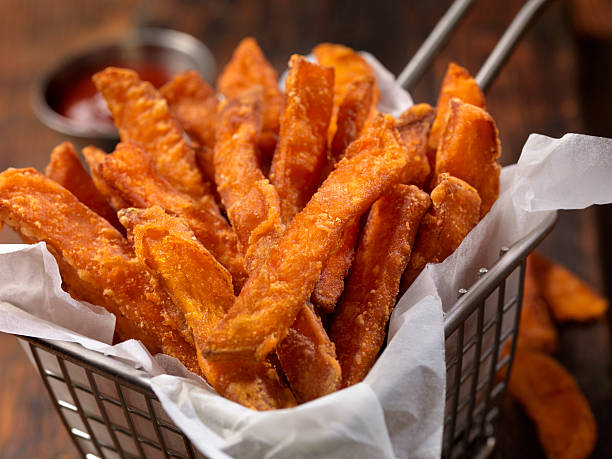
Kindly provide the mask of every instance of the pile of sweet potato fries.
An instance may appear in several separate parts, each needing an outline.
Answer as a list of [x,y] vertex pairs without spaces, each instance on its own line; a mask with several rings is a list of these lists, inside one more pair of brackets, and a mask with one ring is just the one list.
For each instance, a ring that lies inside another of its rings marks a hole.
[[278,87],[278,76],[252,38],[242,40],[218,80],[216,92],[194,72],[183,72],[158,90],[129,69],[108,68],[94,76],[94,84],[104,96],[122,140],[110,155],[92,146],[82,152],[92,175],[85,171],[73,146],[65,142],[54,149],[45,176],[32,169],[10,169],[0,174],[0,218],[19,232],[26,242],[44,241],[60,266],[64,287],[73,297],[103,306],[117,316],[116,339],[138,338],[152,353],[167,353],[204,378],[220,394],[250,408],[262,410],[289,407],[357,383],[366,376],[385,342],[386,326],[398,295],[409,287],[427,263],[444,261],[487,213],[499,195],[500,147],[495,122],[485,110],[485,98],[472,77],[461,67],[451,64],[444,80],[436,109],[424,103],[409,108],[397,119],[377,111],[380,91],[373,70],[363,57],[347,47],[323,43],[312,50],[318,64],[298,55],[291,56],[284,94]]

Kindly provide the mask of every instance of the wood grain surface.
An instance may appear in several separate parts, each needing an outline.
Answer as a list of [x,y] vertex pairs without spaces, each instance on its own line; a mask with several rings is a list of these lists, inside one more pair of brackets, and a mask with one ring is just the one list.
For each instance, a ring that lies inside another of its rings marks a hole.
[[[140,25],[156,25],[182,30],[197,37],[210,47],[220,68],[227,62],[236,43],[247,34],[255,36],[277,70],[283,71],[292,52],[306,53],[317,43],[328,40],[372,52],[393,72],[398,74],[452,1],[448,0],[371,2],[363,0],[288,2],[277,0],[146,1],[93,0],[18,1],[0,0],[0,168],[32,166],[42,171],[52,148],[64,138],[43,126],[34,115],[29,98],[37,77],[66,55],[96,43],[121,36]],[[608,0],[555,1],[524,39],[486,96],[488,108],[498,124],[503,144],[502,165],[515,162],[526,139],[531,131],[558,137],[566,132],[590,133],[612,137],[610,77],[612,73],[612,25]],[[0,334],[0,458],[45,458],[76,457],[76,451],[55,412],[38,377],[13,337]],[[592,406],[599,425],[599,440],[593,458],[612,458],[612,377],[610,369],[610,330],[608,322],[585,325],[570,325],[562,327],[559,360],[574,374]],[[543,251],[579,274],[601,292],[610,287],[612,242],[609,235],[611,209],[606,207],[561,213],[555,232],[542,244]],[[520,0],[491,0],[476,2],[476,6],[412,92],[415,100],[434,104],[441,78],[450,59],[476,73],[506,26],[524,2]],[[513,401],[507,401],[496,458],[542,458],[535,432],[522,410]],[[11,231],[3,228],[0,237],[2,243],[19,241]]]

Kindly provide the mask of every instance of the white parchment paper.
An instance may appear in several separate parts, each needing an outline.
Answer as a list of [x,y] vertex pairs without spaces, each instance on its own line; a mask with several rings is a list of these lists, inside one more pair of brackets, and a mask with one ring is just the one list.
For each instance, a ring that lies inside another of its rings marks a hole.
[[[261,413],[247,409],[217,395],[199,378],[188,374],[179,362],[166,356],[151,356],[141,344],[132,340],[112,346],[113,316],[97,306],[75,301],[62,291],[58,268],[44,244],[0,246],[0,332],[75,342],[146,370],[152,377],[152,386],[167,413],[201,451],[213,458],[242,457],[284,458],[321,457],[357,459],[375,457],[438,458],[441,452],[445,391],[443,312],[454,303],[458,288],[471,285],[477,268],[491,265],[497,258],[500,247],[512,244],[541,222],[543,210],[582,208],[592,204],[612,202],[612,140],[571,134],[557,140],[533,134],[527,142],[517,166],[507,167],[502,172],[502,193],[491,211],[468,236],[454,254],[441,264],[429,265],[398,303],[390,321],[388,344],[364,382],[292,409]],[[412,103],[409,95],[395,84],[392,76],[372,56],[365,54],[376,70],[381,86],[381,108],[396,115]]]

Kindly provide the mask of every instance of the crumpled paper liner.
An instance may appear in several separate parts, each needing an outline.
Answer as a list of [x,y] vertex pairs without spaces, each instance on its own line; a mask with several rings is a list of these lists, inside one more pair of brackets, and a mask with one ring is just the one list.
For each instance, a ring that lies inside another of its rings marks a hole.
[[[0,332],[48,339],[78,342],[85,347],[120,359],[149,373],[153,389],[170,417],[203,453],[213,458],[242,457],[286,458],[326,456],[331,458],[392,457],[433,458],[441,455],[446,375],[444,349],[443,311],[453,306],[459,288],[471,285],[479,267],[493,265],[501,247],[510,245],[541,222],[543,210],[580,208],[596,203],[612,202],[612,140],[569,134],[558,140],[532,134],[525,146],[518,166],[503,168],[501,196],[490,212],[468,236],[456,252],[443,263],[428,266],[399,302],[391,318],[387,345],[364,382],[291,409],[268,412],[252,411],[216,395],[211,388],[197,377],[184,377],[186,371],[179,362],[166,356],[151,356],[139,342],[132,340],[111,346],[114,317],[99,307],[76,301],[63,291],[57,265],[42,243],[31,246],[19,245],[0,246]],[[391,74],[370,55],[364,54],[376,69],[382,93],[381,108],[397,115],[411,104],[410,96],[396,85]]]

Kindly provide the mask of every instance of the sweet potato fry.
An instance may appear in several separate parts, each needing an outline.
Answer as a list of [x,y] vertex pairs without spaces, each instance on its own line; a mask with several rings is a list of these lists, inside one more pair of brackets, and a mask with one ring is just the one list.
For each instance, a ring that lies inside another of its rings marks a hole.
[[215,180],[223,203],[226,209],[228,216],[245,252],[245,261],[248,272],[252,272],[267,255],[270,247],[274,245],[284,230],[280,214],[280,201],[275,188],[265,177],[259,168],[257,161],[257,140],[261,125],[261,91],[257,88],[244,94],[240,97],[227,101],[222,108],[219,117],[217,140],[214,153],[214,160],[216,173]]
[[153,85],[140,79],[137,73],[131,70],[109,67],[93,76],[93,81],[106,100],[123,141],[133,141],[141,145],[152,159],[159,173],[180,191],[197,198],[207,193],[207,187],[197,166],[193,149],[188,146],[180,126],[170,113],[167,103]]
[[364,127],[370,113],[376,83],[373,76],[366,76],[364,78],[352,81],[347,88],[343,98],[339,105],[337,112],[336,126],[336,131],[331,142],[329,155],[330,169],[342,159],[345,150],[360,134]]
[[431,193],[432,207],[422,220],[408,265],[402,277],[401,292],[406,291],[428,263],[438,263],[444,261],[461,243],[465,237],[479,221],[479,210],[481,206],[481,201],[476,190],[465,182],[448,174],[441,174],[438,180],[438,184]]
[[170,212],[186,219],[198,239],[232,275],[235,288],[239,291],[246,279],[244,260],[239,248],[239,244],[235,233],[222,216],[214,200],[208,195],[196,200],[176,190],[158,174],[150,159],[139,146],[128,142],[121,142],[113,154],[107,155],[100,171],[105,182],[120,194],[122,198],[134,207],[145,208],[158,205]]
[[129,203],[122,198],[119,193],[112,189],[103,179],[100,174],[101,166],[104,162],[107,154],[105,152],[94,146],[87,146],[82,151],[85,160],[89,166],[92,180],[95,186],[100,193],[112,207],[116,211],[124,208],[129,207]]
[[561,265],[550,261],[541,255],[532,254],[530,258],[533,265],[534,277],[543,298],[546,302],[553,317],[557,322],[574,321],[580,322],[600,319],[604,317],[609,305],[607,299],[599,295],[582,280]]
[[333,312],[344,289],[345,285],[345,278],[349,271],[354,259],[355,249],[360,227],[358,220],[349,226],[336,248],[325,262],[321,274],[311,295],[311,299],[312,303],[323,311],[329,313]]
[[498,161],[500,154],[500,146],[497,129],[494,121],[488,113],[478,107],[462,102],[458,99],[452,99],[450,103],[448,119],[436,156],[435,176],[436,180],[440,173],[446,173],[465,181],[471,185],[477,190],[481,200],[480,218],[487,214],[499,195],[501,166]]
[[540,290],[535,279],[533,257],[530,255],[527,259],[525,275],[522,308],[517,345],[529,349],[547,353],[554,353],[558,349],[559,341],[558,333],[550,315],[546,304],[541,295]]
[[398,293],[401,276],[406,266],[421,220],[430,206],[430,197],[414,185],[396,185],[392,191],[375,202],[371,209],[356,251],[356,258],[346,285],[346,290],[336,309],[330,330],[330,336],[335,344],[337,353],[342,369],[342,386],[346,387],[362,381],[374,363],[386,336],[386,326],[392,311]]
[[432,126],[429,138],[429,147],[435,152],[438,147],[445,128],[449,111],[449,103],[452,98],[457,98],[466,103],[485,109],[485,98],[482,91],[466,69],[452,62],[448,66],[442,85],[437,102],[437,114]]
[[149,271],[138,261],[124,237],[104,219],[85,206],[72,194],[55,182],[32,169],[9,169],[0,174],[0,218],[14,229],[29,243],[44,241],[58,262],[63,280],[71,292],[78,294],[78,298],[103,306],[117,317],[117,332],[122,339],[137,338],[153,353],[163,352],[179,359],[192,371],[199,373],[195,351],[176,330],[168,325],[169,312],[176,307]]
[[[147,209],[126,209],[121,211],[121,222],[126,226],[139,260],[155,272],[175,303],[180,307],[193,334],[197,350],[234,302],[234,298],[231,276],[197,240],[185,221],[167,214],[158,205]],[[268,361],[254,363],[249,361],[209,362],[198,351],[198,360],[204,376],[219,394],[250,408],[261,410],[283,408],[295,405],[294,397]]]
[[283,95],[278,86],[278,75],[266,58],[253,37],[247,37],[241,41],[235,50],[231,59],[224,69],[217,82],[217,88],[226,98],[230,99],[238,97],[244,92],[258,86],[263,87],[262,130],[259,140],[259,145],[262,156],[262,162],[269,164],[276,145],[279,129],[279,120],[283,105]]
[[597,436],[597,426],[587,401],[572,376],[552,358],[543,353],[520,348],[516,352],[508,388],[510,395],[520,403],[536,426],[541,445],[548,458],[563,459],[586,459],[593,451]]
[[421,187],[425,184],[429,175],[432,170],[428,157],[428,140],[429,132],[435,115],[435,111],[429,104],[418,104],[412,106],[401,114],[396,123],[396,126],[402,138],[408,158],[408,162],[402,182],[406,184],[414,184]]
[[95,186],[91,178],[83,167],[76,151],[70,142],[64,142],[54,148],[51,154],[50,161],[45,170],[45,175],[58,183],[72,193],[84,204],[99,215],[104,218],[116,228],[120,230],[123,229],[119,222],[116,213],[109,205],[104,197]]
[[294,217],[277,245],[272,248],[267,259],[250,277],[234,305],[209,338],[204,349],[205,355],[217,358],[226,358],[239,355],[260,360],[276,348],[277,344],[286,336],[289,328],[313,289],[320,275],[323,262],[336,245],[349,224],[365,212],[372,203],[398,181],[406,161],[399,134],[395,128],[393,117],[381,115],[362,136],[349,147],[358,151],[341,161],[301,212]]
[[274,155],[270,172],[270,181],[277,189],[281,203],[281,215],[285,223],[304,207],[320,183],[322,171],[327,159],[327,142],[326,137],[333,105],[334,77],[333,70],[307,61],[303,56],[293,55],[290,60],[289,71],[285,84],[286,92],[286,104],[281,118],[279,139]]
[[341,368],[336,356],[335,348],[322,325],[321,320],[315,312],[309,303],[302,307],[297,316],[285,339],[281,341],[277,349],[277,354],[283,370],[299,402],[305,402],[333,392],[340,388],[341,378]]
[[[215,163],[217,174],[217,184],[231,222],[246,251],[246,264],[248,272],[253,273],[265,259],[284,231],[284,226],[281,221],[279,197],[275,189],[262,174],[257,165],[256,154],[256,144],[260,121],[260,108],[261,92],[252,91],[227,102],[220,112],[218,130],[218,139],[215,150]],[[303,304],[301,312],[277,351],[280,363],[295,394],[302,400],[309,400],[337,390],[340,382],[340,368],[335,356],[334,348],[321,323],[313,314],[310,306]]]

